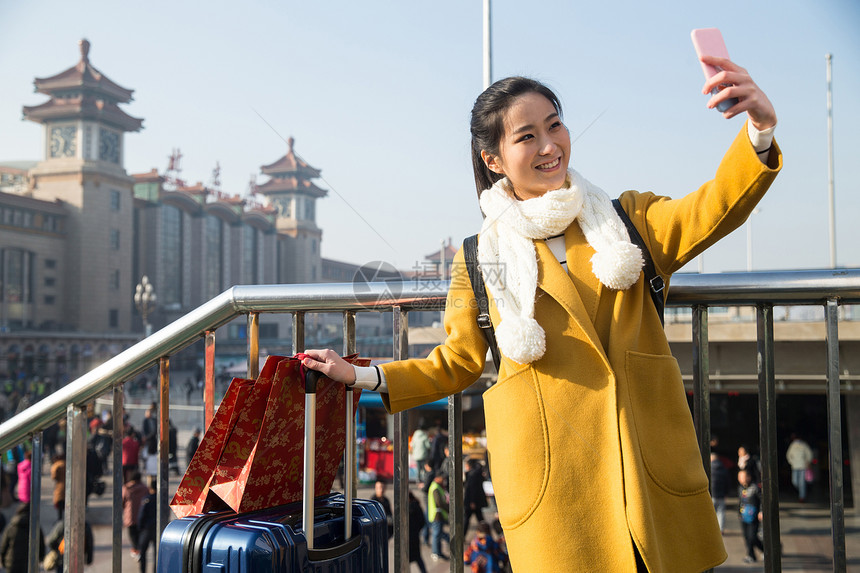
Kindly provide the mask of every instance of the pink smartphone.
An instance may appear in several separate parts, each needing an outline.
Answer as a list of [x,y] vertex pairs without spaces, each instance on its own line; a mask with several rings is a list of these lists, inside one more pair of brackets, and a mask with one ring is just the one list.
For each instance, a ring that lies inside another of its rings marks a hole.
[[[715,28],[692,29],[691,36],[693,44],[698,56],[709,55],[729,59],[728,52],[719,29]],[[717,74],[721,69],[717,67],[700,62],[706,79],[708,79]],[[722,113],[738,103],[738,98],[730,98],[717,105],[717,109]],[[712,95],[716,94],[720,88],[714,88],[711,92]]]

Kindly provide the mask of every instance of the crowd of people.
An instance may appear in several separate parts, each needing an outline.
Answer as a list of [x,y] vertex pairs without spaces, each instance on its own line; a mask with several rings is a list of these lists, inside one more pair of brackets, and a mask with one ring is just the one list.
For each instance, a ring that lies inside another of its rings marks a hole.
[[[719,452],[719,438],[713,435],[711,439],[710,470],[710,491],[721,534],[725,533],[726,507],[726,498],[730,492],[733,472],[737,477],[737,501],[738,519],[746,550],[746,554],[743,559],[744,563],[755,563],[758,558],[758,552],[764,554],[764,545],[760,536],[761,523],[763,519],[762,498],[762,462],[746,443],[738,447],[736,461]],[[797,501],[804,504],[807,499],[807,489],[814,480],[813,462],[815,457],[810,446],[796,434],[791,433],[785,457],[791,471],[791,481],[797,492]]]
[[[431,558],[434,562],[451,559],[444,553],[443,544],[449,544],[450,539],[446,528],[450,518],[449,469],[450,457],[447,428],[440,423],[431,429],[422,417],[410,440],[410,453],[418,468],[418,480],[425,503],[424,507],[413,491],[409,491],[408,511],[409,527],[409,559],[422,573],[427,570],[420,551],[422,543],[430,547]],[[465,462],[463,481],[463,527],[468,543],[464,552],[464,563],[470,566],[472,573],[496,573],[510,570],[502,528],[496,514],[491,525],[485,520],[485,510],[489,505],[483,484],[490,478],[484,461],[470,456]],[[475,529],[469,532],[473,516],[477,523]]]
[[23,369],[18,372],[0,379],[0,422],[5,421],[51,393],[57,388],[52,378],[45,376],[28,375]]
[[[410,563],[415,563],[421,573],[426,573],[427,569],[421,553],[421,544],[430,545],[433,562],[451,559],[443,550],[443,542],[449,543],[449,536],[445,529],[449,521],[449,475],[443,468],[430,470],[426,473],[427,481],[421,490],[426,497],[426,512],[413,490],[408,490],[408,523],[409,527],[408,554]],[[482,509],[488,505],[482,488],[478,495],[470,484],[480,479],[482,485],[485,476],[483,465],[478,459],[468,459],[469,468],[464,483],[465,532],[469,530],[470,516],[475,515],[478,523],[464,552],[464,562],[473,573],[499,573],[510,571],[503,532],[498,519],[494,520],[492,527],[484,520]],[[371,499],[380,503],[388,517],[390,538],[393,534],[393,520],[391,503],[385,493],[387,484],[380,480],[375,483],[375,492]]]
[[[0,564],[9,573],[27,571],[28,551],[30,538],[29,527],[33,464],[42,463],[45,467],[44,475],[49,476],[54,485],[51,500],[56,512],[56,520],[46,536],[40,527],[38,557],[45,571],[62,571],[64,550],[63,536],[66,505],[66,452],[67,424],[64,418],[42,432],[43,460],[33,460],[31,443],[23,443],[3,453],[0,475],[0,508],[19,504],[7,525],[5,515],[0,512]],[[121,448],[123,484],[122,489],[123,525],[127,530],[132,557],[139,561],[141,573],[147,570],[147,550],[151,545],[154,552],[157,545],[156,492],[158,464],[158,441],[157,404],[153,402],[146,410],[140,428],[131,423],[128,413],[124,416]],[[86,474],[84,503],[88,505],[91,497],[104,495],[112,458],[114,420],[110,410],[98,414],[92,413],[87,420]],[[0,409],[5,417],[9,407],[13,415],[19,405],[39,398],[42,385],[26,385],[28,392],[16,397],[17,385],[13,385],[10,392],[0,391]],[[168,468],[175,475],[181,475],[177,453],[177,428],[169,421],[168,444]],[[85,562],[92,563],[94,545],[92,528],[88,518],[85,522]],[[201,431],[198,427],[193,433],[186,447],[187,460],[193,455],[200,441]]]
[[[147,556],[150,545],[156,553],[158,543],[156,499],[158,464],[158,403],[152,402],[145,412],[140,431],[126,420],[124,427],[124,437],[122,441],[122,471],[124,482],[122,489],[123,517],[123,525],[126,529],[131,547],[130,554],[139,563],[140,573],[145,573],[148,561]],[[176,476],[181,475],[177,453],[178,447],[177,427],[168,419],[168,470]],[[196,427],[186,447],[186,462],[192,458],[199,445],[201,430]],[[153,570],[155,562],[155,555],[153,555]]]

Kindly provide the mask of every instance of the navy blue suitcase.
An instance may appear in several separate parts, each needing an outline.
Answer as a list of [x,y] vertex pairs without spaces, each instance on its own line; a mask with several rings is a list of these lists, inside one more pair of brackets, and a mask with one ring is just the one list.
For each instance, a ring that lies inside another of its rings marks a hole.
[[[337,493],[314,497],[313,480],[306,477],[314,475],[315,433],[306,431],[304,453],[304,494],[301,502],[239,515],[231,511],[217,512],[174,520],[164,529],[158,551],[157,573],[290,573],[302,571],[323,573],[388,572],[388,531],[386,514],[378,502],[356,499]],[[316,382],[320,375],[310,370],[306,378],[305,428],[315,428]],[[347,396],[347,436],[352,435],[352,398]],[[352,483],[351,464],[347,464],[345,483]],[[312,536],[304,535],[307,530],[312,530]]]
[[363,572],[388,572],[388,540],[386,515],[380,504],[369,500],[353,499],[352,538],[344,543],[344,496],[340,492],[317,498],[314,505],[315,523],[314,527],[315,549],[308,549],[302,527],[302,503],[298,503],[241,515],[228,511],[174,520],[164,529],[158,554],[158,573],[233,573],[277,572],[282,573],[305,571],[332,573]]

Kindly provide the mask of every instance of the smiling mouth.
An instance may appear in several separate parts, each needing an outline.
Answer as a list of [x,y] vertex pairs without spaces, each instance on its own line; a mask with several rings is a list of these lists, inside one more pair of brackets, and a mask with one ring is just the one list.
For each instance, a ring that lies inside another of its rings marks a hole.
[[536,169],[541,170],[551,170],[556,168],[560,163],[560,158],[556,158],[556,159],[550,162],[546,163],[536,166]]

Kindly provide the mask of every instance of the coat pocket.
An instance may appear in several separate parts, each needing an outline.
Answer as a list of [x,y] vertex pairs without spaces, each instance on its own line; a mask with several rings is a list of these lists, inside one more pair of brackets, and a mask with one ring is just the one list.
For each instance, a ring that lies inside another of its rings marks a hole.
[[483,395],[488,446],[492,480],[502,526],[507,529],[515,528],[525,522],[532,514],[540,503],[549,477],[548,434],[543,400],[538,382],[531,367],[527,365],[501,380]]
[[692,495],[707,491],[708,483],[698,445],[692,418],[683,387],[680,369],[673,356],[646,354],[628,350],[626,357],[626,369],[627,387],[640,451],[645,468],[652,480],[664,490],[675,495]]

